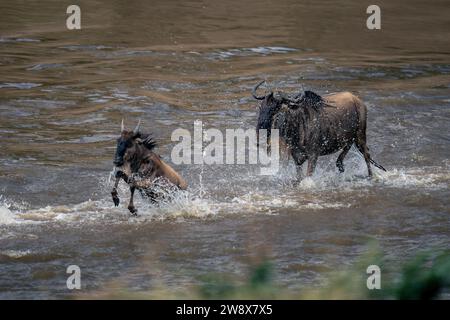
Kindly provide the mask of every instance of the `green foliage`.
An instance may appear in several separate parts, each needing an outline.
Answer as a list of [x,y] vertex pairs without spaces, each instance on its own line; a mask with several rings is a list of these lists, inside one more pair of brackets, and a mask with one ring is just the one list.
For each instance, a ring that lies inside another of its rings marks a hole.
[[231,297],[235,294],[236,288],[232,283],[229,278],[218,275],[216,276],[210,275],[203,278],[201,284],[198,289],[199,293],[202,298],[209,299],[225,299]]
[[249,280],[251,288],[258,289],[260,288],[271,284],[272,276],[272,270],[273,268],[271,263],[267,261],[265,261],[258,265],[252,271]]
[[[198,279],[198,284],[182,289],[172,291],[164,286],[154,288],[148,292],[129,292],[125,290],[106,290],[95,293],[92,297],[96,298],[143,299],[403,299],[437,299],[442,298],[442,294],[450,295],[450,252],[434,253],[430,251],[421,253],[399,268],[391,269],[387,267],[389,265],[377,247],[372,245],[367,252],[351,265],[344,266],[342,271],[329,273],[325,284],[319,287],[303,288],[297,291],[277,285],[274,280],[274,265],[268,259],[249,267],[249,271],[246,277],[241,278],[228,274],[211,274]],[[378,265],[381,270],[381,290],[369,290],[366,285],[368,275],[366,271],[369,265]],[[120,285],[116,288],[124,287]]]
[[240,299],[275,298],[275,293],[278,291],[272,282],[273,268],[272,264],[268,261],[264,261],[249,269],[250,270],[248,278],[243,281],[238,280],[229,276],[217,275],[211,275],[203,278],[198,289],[199,297],[203,299]]
[[403,269],[402,275],[400,280],[394,289],[395,298],[400,299],[433,299],[438,297],[441,292],[450,287],[450,254],[446,252],[435,257],[430,253],[422,253],[416,257],[413,261],[409,262]]
[[[201,283],[199,291],[199,299],[274,299],[278,298],[293,299],[422,299],[438,299],[443,292],[450,290],[450,254],[446,252],[437,255],[430,252],[421,253],[398,270],[392,270],[388,269],[381,253],[375,246],[371,246],[367,253],[349,268],[328,275],[328,282],[319,288],[305,288],[298,292],[276,286],[273,282],[273,264],[268,261],[264,261],[252,267],[247,279],[240,283],[232,280],[232,277],[212,276]],[[379,265],[382,272],[381,280],[382,285],[381,290],[369,290],[366,285],[367,276],[366,271],[368,265]]]

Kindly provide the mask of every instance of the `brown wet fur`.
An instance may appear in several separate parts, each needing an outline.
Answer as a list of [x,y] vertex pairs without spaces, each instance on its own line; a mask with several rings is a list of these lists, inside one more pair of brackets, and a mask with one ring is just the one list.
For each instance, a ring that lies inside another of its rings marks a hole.
[[271,93],[264,97],[260,110],[257,129],[279,129],[280,138],[283,143],[287,145],[290,153],[296,163],[298,175],[301,175],[301,165],[308,159],[307,175],[312,176],[319,156],[328,155],[340,151],[336,164],[340,172],[344,171],[343,161],[349,150],[354,143],[364,157],[367,166],[368,176],[372,177],[371,163],[383,169],[371,159],[366,141],[367,109],[364,103],[357,97],[349,92],[332,93],[321,97],[311,92],[306,92],[309,99],[304,99],[296,103],[289,103]]
[[367,109],[360,99],[348,92],[341,92],[324,96],[323,99],[326,105],[316,108],[309,106],[300,106],[296,109],[285,107],[274,117],[273,126],[275,128],[280,129],[280,137],[288,143],[291,147],[291,153],[298,166],[308,159],[307,175],[312,176],[319,156],[328,155],[343,150],[340,155],[336,164],[341,172],[344,172],[343,161],[345,156],[353,143],[354,143],[364,156],[367,165],[369,178],[372,174],[369,160],[370,157],[366,143],[366,131]]
[[117,206],[120,202],[117,193],[117,185],[122,178],[130,187],[130,199],[128,207],[129,211],[134,215],[138,212],[134,205],[134,193],[136,189],[149,197],[152,202],[157,203],[159,195],[153,190],[156,180],[166,186],[168,191],[184,190],[188,187],[186,181],[169,165],[162,160],[153,150],[154,144],[149,148],[143,139],[147,135],[136,135],[131,131],[123,131],[121,134],[121,139],[129,140],[130,144],[123,157],[124,162],[122,166],[118,167],[115,184],[112,192],[111,192],[114,204]]

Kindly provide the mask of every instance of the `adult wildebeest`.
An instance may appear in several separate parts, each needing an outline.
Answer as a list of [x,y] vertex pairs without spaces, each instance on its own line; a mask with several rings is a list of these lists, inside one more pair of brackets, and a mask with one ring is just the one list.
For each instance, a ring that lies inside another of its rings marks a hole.
[[186,190],[187,184],[183,178],[171,167],[167,164],[153,151],[156,145],[150,134],[144,134],[139,131],[140,121],[133,131],[125,130],[122,119],[121,131],[121,135],[117,140],[117,146],[114,161],[116,168],[116,178],[114,187],[111,193],[115,206],[118,206],[120,201],[118,197],[117,186],[122,178],[130,187],[130,201],[128,207],[129,211],[134,215],[138,212],[133,203],[134,193],[136,189],[140,190],[142,194],[148,196],[152,202],[156,202],[161,195],[155,190],[156,182],[159,187],[164,187],[169,192],[179,189]]
[[335,163],[340,172],[344,171],[343,161],[353,143],[362,154],[367,165],[369,178],[372,176],[371,163],[381,169],[386,171],[383,167],[371,159],[366,141],[367,108],[359,98],[348,92],[344,92],[329,94],[322,97],[311,91],[306,91],[293,97],[279,92],[275,94],[271,92],[263,96],[258,96],[256,92],[258,88],[265,80],[253,87],[252,94],[255,99],[262,100],[259,110],[257,129],[267,129],[269,138],[270,129],[278,129],[280,138],[287,146],[297,166],[298,175],[301,173],[301,165],[308,159],[307,176],[312,175],[319,156],[331,154],[343,150]]

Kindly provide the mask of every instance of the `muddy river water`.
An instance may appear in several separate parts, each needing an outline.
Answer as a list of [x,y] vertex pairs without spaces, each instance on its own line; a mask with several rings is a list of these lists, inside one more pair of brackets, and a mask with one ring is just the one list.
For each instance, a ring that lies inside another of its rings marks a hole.
[[[381,30],[368,30],[366,25],[368,1],[253,1],[182,1],[164,0],[140,1],[78,1],[82,13],[81,30],[66,29],[66,4],[56,1],[0,1],[0,298],[66,298],[74,294],[66,288],[66,267],[73,264],[81,267],[84,290],[98,290],[119,278],[132,291],[147,290],[158,284],[176,290],[193,284],[203,275],[214,273],[244,274],[250,263],[262,255],[273,261],[276,282],[292,289],[320,284],[326,272],[347,267],[366,251],[368,242],[376,241],[392,266],[422,250],[450,248],[449,190],[450,176],[450,29],[448,1],[377,1],[382,11]],[[321,93],[348,90],[359,96],[368,106],[368,144],[374,158],[388,169],[386,173],[375,168],[375,178],[367,180],[364,161],[355,149],[350,150],[343,175],[335,167],[336,154],[320,158],[315,174],[295,186],[292,182],[295,171],[292,161],[285,161],[278,175],[261,176],[258,169],[250,165],[175,165],[190,185],[187,191],[157,208],[136,196],[139,217],[130,217],[126,208],[127,190],[123,185],[119,191],[123,203],[116,209],[110,198],[112,160],[122,117],[130,128],[141,118],[143,130],[152,131],[159,144],[158,153],[169,162],[172,148],[171,133],[179,127],[192,131],[195,120],[201,120],[205,128],[230,129],[255,127],[257,106],[249,90],[262,79],[267,79],[271,87],[295,93],[302,87]]]

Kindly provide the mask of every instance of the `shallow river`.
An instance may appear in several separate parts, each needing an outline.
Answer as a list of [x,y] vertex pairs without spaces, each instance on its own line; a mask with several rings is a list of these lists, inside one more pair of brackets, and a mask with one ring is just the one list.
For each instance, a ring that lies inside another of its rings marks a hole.
[[[377,1],[382,10],[382,30],[367,30],[366,23],[368,2],[362,1],[264,1],[79,1],[82,13],[82,30],[66,30],[66,5],[56,1],[0,1],[0,298],[65,298],[74,294],[66,288],[66,267],[75,264],[81,267],[83,290],[97,290],[120,279],[132,291],[147,290],[158,284],[177,290],[193,284],[203,275],[214,273],[244,274],[255,259],[264,256],[274,262],[276,282],[293,289],[320,284],[326,272],[350,267],[367,249],[367,244],[375,239],[392,266],[424,249],[448,249],[450,245],[449,192],[450,174],[450,30],[448,1]],[[295,167],[287,159],[277,176],[261,176],[257,167],[249,165],[179,165],[175,168],[188,180],[189,189],[174,200],[156,209],[137,196],[138,217],[130,217],[126,208],[127,190],[121,186],[122,204],[115,209],[110,198],[112,159],[122,117],[129,128],[142,118],[143,131],[152,131],[159,144],[158,153],[170,163],[171,133],[179,127],[192,131],[194,120],[201,120],[205,128],[230,129],[255,127],[257,104],[250,96],[251,87],[264,78],[273,87],[296,93],[302,86],[320,94],[345,90],[357,94],[368,106],[368,142],[373,158],[387,168],[387,173],[376,169],[374,180],[365,179],[366,167],[360,155],[353,148],[345,162],[347,171],[340,175],[335,165],[336,155],[320,158],[315,175],[294,186]]]

